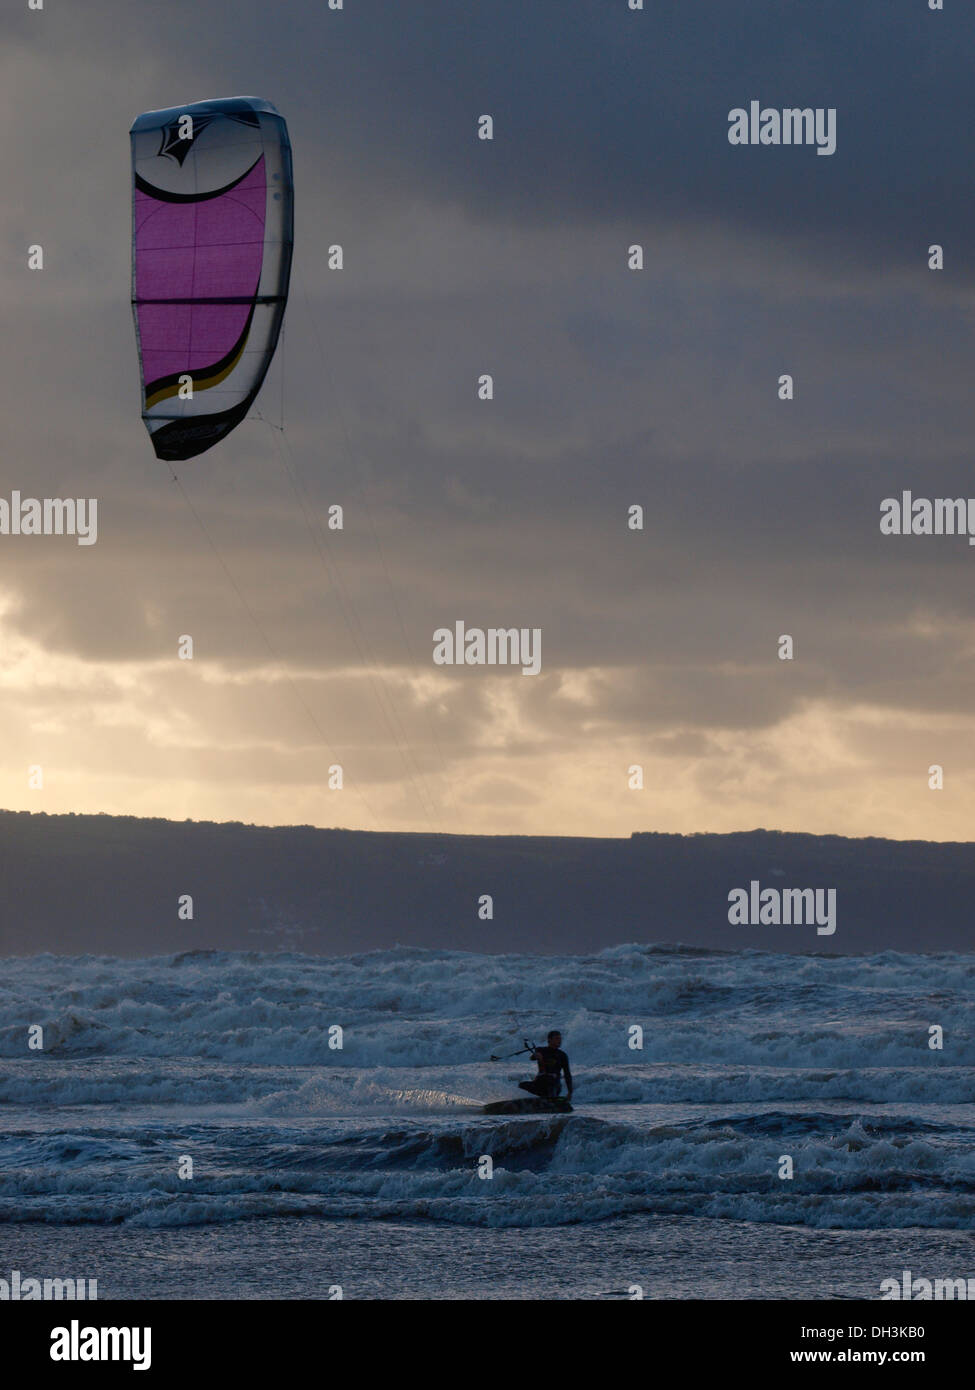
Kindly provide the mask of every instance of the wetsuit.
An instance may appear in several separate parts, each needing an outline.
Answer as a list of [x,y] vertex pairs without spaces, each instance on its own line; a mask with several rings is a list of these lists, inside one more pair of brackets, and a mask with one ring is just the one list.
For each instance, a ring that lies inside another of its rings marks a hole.
[[571,1094],[572,1081],[568,1058],[563,1050],[546,1045],[536,1048],[532,1056],[539,1066],[539,1074],[534,1080],[519,1083],[520,1088],[542,1098],[551,1099],[560,1094],[560,1075],[564,1075],[566,1086]]

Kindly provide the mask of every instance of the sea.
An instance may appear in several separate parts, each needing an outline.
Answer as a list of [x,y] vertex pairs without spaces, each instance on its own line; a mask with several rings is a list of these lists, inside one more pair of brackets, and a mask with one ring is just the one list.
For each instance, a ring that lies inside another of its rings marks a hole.
[[[201,951],[143,959],[41,955],[0,962],[0,1277],[96,1279],[98,1299],[365,1299],[376,1300],[879,1299],[885,1279],[975,1277],[975,954],[798,955],[630,944],[583,956],[498,955],[403,948],[347,956]],[[560,1029],[576,1082],[573,1114],[484,1116],[481,1105],[513,1095],[534,1069],[524,1055],[495,1060]]]

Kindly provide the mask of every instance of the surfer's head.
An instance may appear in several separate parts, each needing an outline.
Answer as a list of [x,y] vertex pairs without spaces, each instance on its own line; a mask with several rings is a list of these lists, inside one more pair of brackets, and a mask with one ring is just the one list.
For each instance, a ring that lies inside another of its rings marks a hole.
[[561,1045],[562,1039],[561,1033],[557,1030],[552,1030],[547,1035],[547,1042],[551,1045],[558,1047]]

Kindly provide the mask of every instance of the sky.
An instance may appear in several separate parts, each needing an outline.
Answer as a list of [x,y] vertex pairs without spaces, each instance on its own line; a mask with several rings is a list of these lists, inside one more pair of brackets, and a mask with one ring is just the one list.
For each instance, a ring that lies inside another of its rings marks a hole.
[[[0,495],[97,497],[98,541],[0,535],[0,805],[8,808],[398,830],[597,836],[763,828],[939,840],[968,840],[975,801],[975,550],[961,537],[880,535],[880,503],[888,496],[971,496],[974,259],[970,93],[975,31],[963,0],[931,13],[924,0],[648,2],[636,13],[622,0],[349,0],[339,12],[316,0],[245,6],[225,0],[46,0],[40,12],[11,0],[0,20],[6,168],[3,231],[5,442]],[[213,450],[172,470],[155,459],[142,422],[130,295],[131,181],[127,130],[140,111],[239,93],[270,99],[288,120],[295,166],[295,261],[283,339],[254,416]],[[542,671],[435,666],[433,633],[455,624],[541,629]],[[749,105],[836,108],[837,151],[729,144],[728,111]],[[945,246],[945,269],[928,270],[928,246]],[[344,508],[343,532],[322,526],[333,505]],[[44,246],[44,270],[28,270],[28,246]],[[495,399],[478,400],[480,374],[494,376]],[[777,398],[782,373],[795,377],[795,400]],[[494,117],[494,140],[476,139],[480,115]],[[644,270],[627,269],[631,245],[644,247]],[[177,659],[181,635],[193,636],[194,660]],[[780,635],[794,638],[794,660],[778,659]],[[642,532],[626,525],[634,504],[646,509]],[[326,265],[333,244],[345,251],[341,272]],[[944,789],[929,788],[931,765],[944,767]]]

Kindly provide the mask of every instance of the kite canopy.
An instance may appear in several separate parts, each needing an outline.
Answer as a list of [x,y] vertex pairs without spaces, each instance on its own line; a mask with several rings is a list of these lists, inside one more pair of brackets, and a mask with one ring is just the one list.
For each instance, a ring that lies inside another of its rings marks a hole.
[[286,124],[273,105],[259,98],[237,97],[189,104],[139,115],[131,129],[133,184],[133,256],[132,297],[142,379],[142,415],[158,458],[177,461],[198,455],[220,441],[245,417],[259,390],[276,347],[287,298],[293,242],[293,195],[291,149]]

